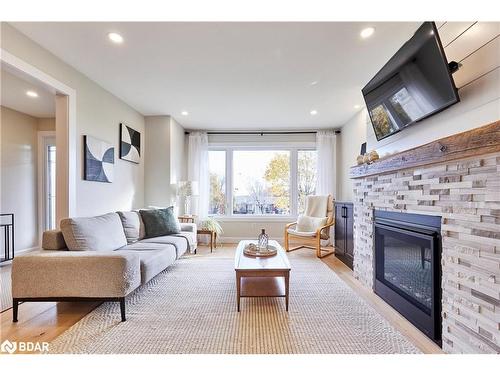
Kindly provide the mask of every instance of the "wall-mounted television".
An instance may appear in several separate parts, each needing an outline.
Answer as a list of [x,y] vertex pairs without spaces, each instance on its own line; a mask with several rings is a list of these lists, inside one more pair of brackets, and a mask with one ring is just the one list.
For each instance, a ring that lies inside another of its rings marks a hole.
[[411,39],[406,42],[370,81],[362,90],[371,121],[377,140],[381,140],[458,102],[459,96],[434,22],[425,22],[420,26]]

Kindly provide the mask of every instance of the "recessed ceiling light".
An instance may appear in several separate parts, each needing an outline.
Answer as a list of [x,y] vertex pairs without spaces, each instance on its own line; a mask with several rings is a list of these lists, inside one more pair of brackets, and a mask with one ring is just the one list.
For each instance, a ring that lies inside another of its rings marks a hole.
[[373,35],[373,34],[375,30],[373,27],[369,27],[364,29],[360,32],[360,36],[363,38],[367,38]]
[[309,84],[312,86],[316,85],[317,83],[318,85],[318,81],[316,80],[314,81],[313,81]]
[[109,33],[108,34],[108,38],[114,43],[119,44],[123,43],[123,38],[120,34],[113,32]]
[[189,112],[187,111],[183,111],[182,110],[181,115],[186,116],[190,115],[189,114]]
[[33,98],[39,97],[38,96],[37,92],[30,90],[26,92],[26,95]]
[[359,109],[360,107],[359,103],[358,105],[357,103],[355,106],[354,104],[354,109]]
[[310,113],[313,117],[314,116],[318,114],[318,111],[316,110],[311,110]]

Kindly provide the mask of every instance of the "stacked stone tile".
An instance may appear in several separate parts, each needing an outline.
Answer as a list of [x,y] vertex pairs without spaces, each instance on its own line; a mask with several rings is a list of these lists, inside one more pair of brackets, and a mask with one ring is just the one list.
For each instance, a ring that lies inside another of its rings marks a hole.
[[373,215],[375,209],[442,216],[442,281],[443,351],[450,353],[500,353],[500,152],[476,157],[358,178],[354,180],[354,276],[369,287],[373,289],[374,269],[374,238]]

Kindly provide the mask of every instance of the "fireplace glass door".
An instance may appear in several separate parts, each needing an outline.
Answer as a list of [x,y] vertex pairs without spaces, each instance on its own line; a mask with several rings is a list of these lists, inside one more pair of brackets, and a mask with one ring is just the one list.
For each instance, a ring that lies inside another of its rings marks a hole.
[[441,271],[440,267],[441,257],[440,223],[436,225],[428,225],[427,221],[433,221],[438,222],[439,218],[432,219],[419,217],[422,215],[395,213],[375,213],[375,292],[404,316],[436,342],[440,342],[441,282]]
[[377,240],[383,242],[383,246],[384,250],[381,261],[381,267],[377,267],[377,279],[395,291],[419,306],[423,310],[429,314],[432,307],[432,238],[425,235],[413,233],[409,234],[401,231],[396,232],[382,228],[378,228],[377,233]]

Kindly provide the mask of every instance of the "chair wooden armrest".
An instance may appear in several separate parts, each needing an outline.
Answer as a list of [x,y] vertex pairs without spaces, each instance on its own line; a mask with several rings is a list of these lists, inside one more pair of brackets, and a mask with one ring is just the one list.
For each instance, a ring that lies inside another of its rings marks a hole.
[[331,222],[317,229],[316,234],[316,236],[320,235],[323,230],[330,227],[334,225],[334,220],[331,221]]
[[290,228],[292,226],[297,224],[297,222],[291,222],[293,223],[286,224],[285,228],[286,230]]

